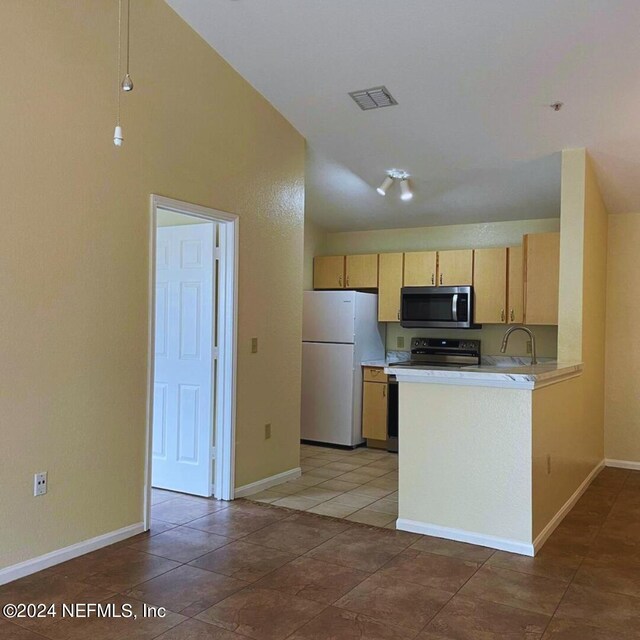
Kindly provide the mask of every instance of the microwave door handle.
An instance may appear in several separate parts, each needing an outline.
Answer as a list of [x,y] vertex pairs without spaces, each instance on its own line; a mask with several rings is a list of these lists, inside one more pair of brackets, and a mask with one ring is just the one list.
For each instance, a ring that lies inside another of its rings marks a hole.
[[452,314],[452,321],[457,323],[458,319],[458,314],[457,310],[458,302],[458,295],[457,293],[452,295],[452,306],[451,310]]

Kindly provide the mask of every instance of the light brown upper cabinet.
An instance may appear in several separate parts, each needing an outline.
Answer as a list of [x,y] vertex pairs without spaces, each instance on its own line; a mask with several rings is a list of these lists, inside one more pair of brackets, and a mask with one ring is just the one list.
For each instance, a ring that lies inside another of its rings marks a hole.
[[534,325],[558,325],[559,264],[560,252],[560,233],[525,234],[523,242],[524,260],[524,323]]
[[466,250],[451,250],[438,252],[438,284],[444,286],[473,285],[473,249]]
[[344,279],[345,269],[345,256],[323,256],[314,258],[314,272],[313,279],[314,289],[339,289],[344,288],[345,278]]
[[475,249],[474,254],[474,267],[475,323],[502,323],[506,321],[507,313],[507,248],[491,248]]
[[522,246],[514,246],[508,248],[508,312],[507,323],[521,323],[525,320],[523,314],[524,308],[524,294],[523,290],[524,286],[523,263],[523,250]]
[[398,322],[400,319],[400,305],[401,289],[403,285],[403,253],[381,253],[379,257],[378,312],[378,320],[381,322]]
[[378,254],[364,254],[362,255],[350,255],[346,256],[345,283],[345,288],[352,289],[375,289],[378,285]]
[[437,251],[429,251],[427,252],[412,252],[404,254],[404,286],[435,286],[437,274]]

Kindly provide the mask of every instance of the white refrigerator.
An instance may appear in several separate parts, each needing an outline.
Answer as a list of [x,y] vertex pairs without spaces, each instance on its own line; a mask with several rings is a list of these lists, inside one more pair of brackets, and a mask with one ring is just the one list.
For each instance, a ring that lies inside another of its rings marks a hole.
[[363,442],[361,431],[362,401],[362,361],[385,358],[385,326],[377,321],[377,295],[352,291],[305,291],[303,303],[301,440],[353,447]]

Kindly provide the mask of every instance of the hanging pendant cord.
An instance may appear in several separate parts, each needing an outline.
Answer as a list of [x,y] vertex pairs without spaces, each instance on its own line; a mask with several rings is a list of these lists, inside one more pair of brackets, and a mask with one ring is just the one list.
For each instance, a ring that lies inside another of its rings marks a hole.
[[117,113],[116,124],[120,126],[120,115],[121,89],[120,85],[121,81],[120,77],[121,71],[121,49],[122,13],[122,0],[119,0],[118,23],[118,65],[117,72],[118,76],[117,81]]
[[129,75],[129,70],[130,48],[130,0],[127,0],[127,29],[126,52],[126,74]]

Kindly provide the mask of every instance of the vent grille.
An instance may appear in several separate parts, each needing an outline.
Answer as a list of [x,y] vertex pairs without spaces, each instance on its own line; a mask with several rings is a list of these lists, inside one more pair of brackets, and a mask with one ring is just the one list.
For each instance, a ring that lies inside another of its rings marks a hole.
[[368,110],[391,106],[399,104],[385,86],[381,86],[368,89],[351,92],[349,94],[359,107],[363,110]]

